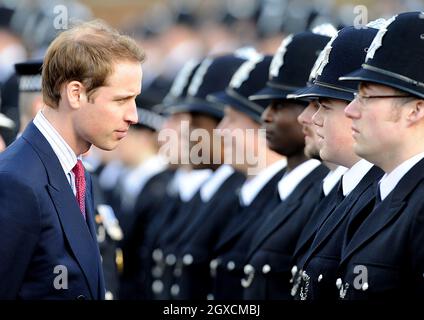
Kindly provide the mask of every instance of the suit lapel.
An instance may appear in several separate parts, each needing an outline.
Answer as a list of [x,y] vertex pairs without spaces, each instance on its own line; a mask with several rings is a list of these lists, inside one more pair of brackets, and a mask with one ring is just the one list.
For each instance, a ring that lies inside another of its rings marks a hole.
[[414,189],[419,182],[424,178],[423,174],[424,166],[424,159],[416,164],[412,169],[407,172],[394,189],[379,205],[375,207],[353,235],[351,240],[346,245],[342,253],[343,253],[341,263],[343,263],[354,253],[379,233],[386,226],[402,213],[402,210],[406,204],[406,198]]
[[[350,213],[352,208],[355,204],[361,195],[369,188],[370,188],[377,179],[382,176],[383,172],[380,168],[373,166],[354,189],[335,210],[330,215],[328,219],[316,235],[317,236],[307,258],[305,264],[309,259],[322,245],[333,233],[333,232],[340,224]],[[367,198],[366,201],[371,200]]]
[[93,266],[93,256],[98,255],[98,250],[96,240],[92,236],[80,210],[74,195],[57,157],[44,137],[38,130],[33,123],[30,123],[23,134],[23,138],[27,140],[35,149],[45,166],[48,177],[49,183],[46,187],[56,209],[63,231],[72,251],[84,274],[93,298],[97,297],[99,273],[98,272],[99,268],[98,263]]
[[398,202],[385,201],[375,208],[371,213],[360,226],[353,236],[351,240],[347,245],[345,250],[346,254],[343,254],[341,264],[351,256],[355,252],[359,249],[365,244],[369,241],[387,225],[401,213],[401,209],[405,206],[405,202],[402,201]]
[[254,237],[249,251],[248,258],[253,254],[258,247],[295,212],[301,204],[305,194],[309,189],[315,185],[316,181],[328,171],[324,166],[320,165],[302,180],[285,201],[275,209],[273,213],[267,218],[265,223],[259,228]]
[[218,251],[224,246],[235,238],[242,233],[244,229],[254,221],[258,214],[262,213],[263,209],[267,204],[270,200],[275,201],[272,198],[276,191],[276,185],[283,175],[286,169],[282,169],[270,179],[268,183],[261,190],[253,201],[250,206],[240,209],[240,211],[235,214],[231,224],[235,228],[226,228],[227,232],[224,233],[214,249]]
[[304,250],[304,247],[309,245],[316,233],[318,229],[326,219],[327,217],[332,211],[336,205],[336,200],[335,202],[337,191],[337,184],[326,197],[322,199],[311,218],[314,220],[309,221],[305,227],[305,229],[300,238],[293,256],[296,257]]

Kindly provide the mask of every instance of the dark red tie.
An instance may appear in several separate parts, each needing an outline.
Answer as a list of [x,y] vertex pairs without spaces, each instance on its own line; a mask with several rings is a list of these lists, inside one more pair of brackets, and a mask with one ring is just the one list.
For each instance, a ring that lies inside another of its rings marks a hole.
[[78,160],[72,171],[75,175],[76,194],[76,198],[79,205],[81,211],[85,219],[85,200],[86,184],[85,180],[84,167],[81,160]]

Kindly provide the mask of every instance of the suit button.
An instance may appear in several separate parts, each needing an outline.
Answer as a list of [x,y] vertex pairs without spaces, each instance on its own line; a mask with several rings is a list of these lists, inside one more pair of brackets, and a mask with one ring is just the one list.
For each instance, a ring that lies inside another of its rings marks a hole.
[[153,293],[158,294],[160,294],[163,290],[163,286],[164,288],[162,281],[160,280],[155,280],[152,284],[152,289]]
[[317,282],[321,282],[322,278],[323,280],[323,276],[324,275],[320,274],[317,280],[319,281]]
[[265,264],[262,268],[262,269],[263,274],[266,274],[270,272],[271,270],[271,266],[269,264]]
[[87,300],[87,298],[83,295],[79,295],[79,297],[78,295],[76,299],[79,300]]
[[171,287],[170,292],[173,297],[179,296],[178,295],[180,291],[180,288],[178,284],[173,284]]
[[369,286],[367,282],[365,282],[362,286],[362,290],[365,291],[369,288]]
[[229,261],[227,264],[227,270],[230,271],[234,270],[235,269],[235,265],[234,261]]
[[170,266],[174,265],[176,262],[176,256],[173,254],[168,254],[165,259],[166,264]]
[[193,256],[190,254],[185,254],[183,257],[183,261],[184,265],[188,265],[187,266],[192,264],[193,262]]

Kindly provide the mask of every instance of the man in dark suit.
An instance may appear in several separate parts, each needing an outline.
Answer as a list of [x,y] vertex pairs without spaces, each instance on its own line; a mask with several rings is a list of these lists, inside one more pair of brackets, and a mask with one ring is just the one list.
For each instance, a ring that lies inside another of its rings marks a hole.
[[[342,243],[347,221],[353,207],[367,190],[372,188],[373,183],[382,176],[382,170],[356,155],[353,149],[353,139],[350,132],[351,122],[344,114],[344,108],[354,98],[353,93],[355,89],[354,83],[349,86],[338,80],[339,76],[354,70],[361,64],[366,54],[364,49],[368,47],[378,30],[371,27],[359,29],[351,26],[338,31],[315,64],[311,78],[314,79],[312,85],[300,91],[297,97],[316,100],[319,108],[312,118],[317,133],[320,138],[320,155],[323,160],[349,168],[342,176],[339,185],[319,207],[319,218],[314,220],[313,228],[308,224],[305,228],[309,237],[302,238],[302,243],[298,244],[294,259],[296,264],[293,268],[294,275],[292,293],[297,299],[308,299],[319,300],[336,298],[335,282],[336,272],[339,263]],[[349,59],[345,61],[347,54]]]
[[345,112],[352,121],[352,133],[355,141],[354,149],[357,154],[382,168],[386,173],[372,191],[376,194],[376,198],[363,206],[350,218],[344,238],[340,264],[338,270],[339,277],[336,282],[340,298],[354,300],[422,299],[424,295],[424,224],[424,202],[423,198],[424,186],[424,75],[420,67],[424,62],[424,46],[422,34],[424,23],[421,12],[409,12],[397,15],[388,20],[378,32],[368,50],[365,60],[360,69],[340,78],[342,80],[360,82],[359,91],[355,99],[346,107]]
[[44,62],[42,83],[44,106],[20,137],[5,151],[0,155],[0,234],[1,240],[0,253],[2,260],[0,267],[0,297],[6,299],[104,299],[105,293],[103,275],[94,226],[94,211],[90,176],[85,172],[80,158],[93,144],[102,149],[109,150],[114,149],[127,132],[129,126],[137,121],[135,98],[140,92],[142,76],[141,64],[144,59],[144,54],[134,41],[100,22],[89,22],[74,27],[60,34],[48,48]]

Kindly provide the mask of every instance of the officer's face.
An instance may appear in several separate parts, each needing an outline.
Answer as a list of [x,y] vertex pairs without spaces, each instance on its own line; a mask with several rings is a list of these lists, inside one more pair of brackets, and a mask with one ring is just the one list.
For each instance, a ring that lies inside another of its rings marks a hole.
[[115,148],[120,140],[126,136],[130,125],[137,122],[137,114],[135,100],[136,96],[140,94],[141,90],[142,73],[141,64],[138,62],[132,62],[127,61],[115,63],[112,73],[107,80],[106,85],[98,88],[89,98],[84,94],[81,96],[80,109],[75,116],[73,123],[79,146],[84,143],[88,149],[93,144],[103,150],[111,150]]
[[353,139],[351,135],[351,120],[344,116],[344,109],[347,104],[345,101],[334,99],[319,99],[319,108],[313,117],[313,123],[315,124],[320,148],[320,155],[322,160],[345,166],[350,167],[358,160],[353,151]]
[[304,148],[304,137],[301,126],[297,121],[297,117],[300,115],[304,108],[303,106],[294,102],[285,100],[273,100],[263,113],[262,116],[263,126],[266,130],[266,134],[267,144],[270,149],[278,153],[289,157],[303,152]]
[[238,169],[244,171],[249,167],[249,160],[253,155],[257,155],[259,151],[258,145],[261,146],[267,142],[261,140],[263,139],[259,136],[258,131],[261,125],[243,113],[231,107],[226,107],[224,117],[218,125],[219,133],[223,138],[225,163],[231,164]]
[[161,154],[166,158],[169,163],[174,165],[187,164],[189,163],[190,149],[190,129],[192,118],[191,114],[187,112],[174,113],[165,119],[159,134],[159,144],[161,144]]
[[316,133],[316,129],[312,121],[313,116],[318,110],[319,106],[316,101],[311,101],[308,105],[298,117],[297,120],[302,125],[302,129],[305,139],[305,147],[304,152],[307,157],[316,159],[320,159],[319,150],[318,137]]
[[[386,159],[395,159],[401,155],[400,147],[409,139],[402,128],[405,127],[402,123],[402,115],[407,112],[407,108],[397,103],[400,101],[392,98],[356,98],[345,109],[345,115],[352,120],[351,133],[354,139],[354,150],[360,156],[375,164],[380,165]],[[359,92],[360,96],[382,96],[398,94],[399,93],[387,86],[368,83],[364,83],[360,85]]]

